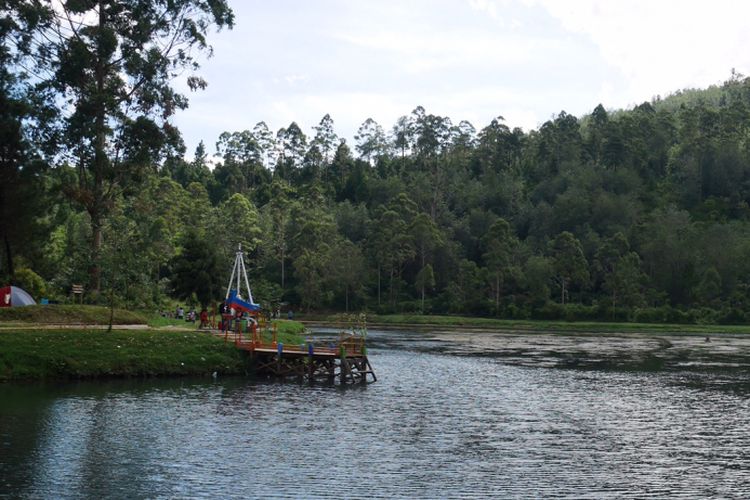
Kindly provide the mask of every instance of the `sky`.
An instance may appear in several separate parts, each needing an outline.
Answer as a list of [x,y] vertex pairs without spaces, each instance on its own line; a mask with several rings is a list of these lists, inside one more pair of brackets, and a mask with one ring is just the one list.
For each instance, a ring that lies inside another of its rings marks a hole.
[[324,115],[331,114],[337,134],[353,146],[357,129],[369,117],[389,131],[398,119],[420,105],[429,113],[450,117],[454,124],[467,119],[479,130],[501,115],[510,128],[535,129],[561,111],[581,117],[600,103],[607,109],[627,108],[685,88],[702,88],[727,81],[733,69],[746,75],[750,72],[750,1],[638,0],[305,0],[228,0],[235,14],[235,28],[209,34],[214,56],[202,59],[200,73],[209,83],[205,90],[192,93],[179,80],[174,84],[189,96],[190,108],[178,113],[174,121],[183,133],[189,158],[202,139],[212,155],[220,133],[247,130],[263,120],[273,132],[295,121],[309,137]]

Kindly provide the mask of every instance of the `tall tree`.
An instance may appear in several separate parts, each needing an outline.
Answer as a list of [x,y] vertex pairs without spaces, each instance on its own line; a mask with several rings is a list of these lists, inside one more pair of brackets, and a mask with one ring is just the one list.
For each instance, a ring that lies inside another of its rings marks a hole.
[[348,312],[350,308],[350,297],[360,295],[364,280],[365,274],[365,264],[363,255],[359,247],[350,241],[344,238],[336,238],[332,246],[327,275],[328,281],[330,287],[336,289],[343,287],[344,291],[345,307],[345,311]]
[[316,133],[312,141],[312,144],[316,145],[320,151],[325,163],[330,163],[332,159],[339,142],[339,139],[334,130],[334,122],[330,115],[326,114],[317,126],[313,127]]
[[492,279],[495,303],[495,312],[499,315],[500,305],[500,297],[505,279],[510,273],[513,252],[518,243],[517,237],[513,233],[508,222],[503,219],[499,219],[493,223],[483,242],[486,250],[483,256],[489,273]]
[[254,127],[252,132],[262,152],[264,152],[263,163],[266,168],[270,168],[274,165],[275,143],[274,136],[264,121],[260,121]]
[[170,171],[171,177],[185,187],[194,182],[200,183],[207,189],[212,186],[213,177],[212,173],[208,166],[208,158],[203,141],[200,141],[194,153],[194,159],[191,161],[187,161],[181,158],[171,158],[169,162],[170,164]]
[[554,240],[550,242],[550,248],[552,256],[555,278],[560,287],[561,293],[561,303],[565,304],[569,294],[569,289],[571,285],[583,285],[587,283],[589,278],[588,265],[582,249],[580,241],[570,232],[565,231],[556,236]]
[[261,220],[264,237],[261,239],[263,258],[270,262],[266,267],[275,270],[277,262],[279,271],[278,281],[282,294],[285,289],[287,278],[286,264],[289,257],[291,213],[296,205],[292,200],[296,193],[286,181],[277,179],[271,184],[272,194],[271,200],[262,209]]
[[373,118],[368,118],[359,128],[355,136],[356,144],[355,148],[362,158],[372,165],[373,160],[377,162],[381,158],[385,156],[387,152],[387,139],[383,129]]
[[642,294],[640,293],[645,277],[640,269],[640,257],[634,252],[630,252],[629,242],[623,234],[618,232],[613,236],[605,240],[596,251],[593,268],[602,283],[602,289],[610,294],[612,306],[613,317],[619,304],[634,306],[642,302]]
[[261,230],[258,213],[254,205],[246,196],[236,193],[218,207],[214,226],[218,229],[211,233],[218,239],[218,246],[221,250],[219,254],[225,261],[229,261],[232,255],[236,252],[238,244],[242,244],[242,250],[253,255],[260,242]]
[[203,236],[193,230],[189,230],[184,236],[182,242],[182,251],[171,260],[172,274],[171,282],[173,292],[176,297],[189,301],[195,297],[200,304],[207,307],[211,301],[218,299],[223,292],[222,287],[224,280],[223,267],[214,246]]
[[[408,230],[412,235],[417,255],[419,259],[419,272],[416,281],[420,290],[422,301],[422,309],[424,308],[425,286],[434,287],[434,283],[435,279],[432,264],[428,263],[428,259],[437,247],[444,243],[442,236],[436,225],[429,215],[422,212],[415,216]],[[422,279],[419,279],[419,275],[422,275]]]
[[36,43],[33,33],[48,26],[53,17],[51,9],[33,2],[17,0],[0,3],[2,14],[0,21],[0,258],[0,281],[6,278],[12,282],[15,274],[15,256],[18,250],[28,239],[35,224],[34,218],[41,213],[41,184],[40,171],[44,164],[41,160],[44,156],[48,121],[54,116],[53,109],[45,99],[46,95],[35,89],[25,68],[32,64]]
[[397,123],[392,127],[391,138],[394,149],[399,152],[402,159],[405,159],[407,150],[411,149],[413,138],[413,123],[408,116],[401,116],[397,121]]
[[370,239],[371,248],[376,260],[378,271],[378,302],[380,306],[381,273],[384,268],[388,272],[389,280],[389,291],[391,306],[395,306],[397,291],[397,284],[400,279],[404,264],[415,256],[415,252],[413,238],[408,229],[415,212],[415,205],[404,193],[400,193],[387,207],[381,206],[378,210],[378,216],[372,223]]
[[[198,67],[194,54],[210,50],[205,37],[211,27],[233,27],[233,14],[225,0],[191,0],[144,2],[140,0],[103,0],[99,1],[66,1],[46,3],[46,8],[54,13],[51,25],[40,27],[37,40],[41,41],[39,64],[50,73],[49,86],[58,92],[60,101],[64,101],[66,114],[63,125],[70,158],[77,167],[77,184],[68,186],[68,194],[85,208],[91,220],[91,250],[90,287],[97,291],[100,286],[100,253],[103,223],[117,195],[132,187],[144,169],[152,167],[167,154],[173,154],[182,148],[178,131],[168,120],[176,111],[187,107],[187,99],[172,88],[172,81],[186,70],[191,72]],[[186,81],[192,90],[206,87],[206,82],[192,73]]]
[[415,286],[421,295],[421,312],[424,313],[425,309],[424,305],[425,301],[426,290],[431,289],[435,287],[435,277],[432,265],[428,264],[420,270],[415,279]]

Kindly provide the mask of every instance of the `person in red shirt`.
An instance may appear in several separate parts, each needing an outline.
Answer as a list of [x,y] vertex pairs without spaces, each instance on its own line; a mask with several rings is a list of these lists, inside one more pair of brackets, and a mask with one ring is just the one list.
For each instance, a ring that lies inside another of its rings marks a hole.
[[199,328],[204,328],[208,327],[208,314],[207,309],[203,308],[200,313],[200,323]]

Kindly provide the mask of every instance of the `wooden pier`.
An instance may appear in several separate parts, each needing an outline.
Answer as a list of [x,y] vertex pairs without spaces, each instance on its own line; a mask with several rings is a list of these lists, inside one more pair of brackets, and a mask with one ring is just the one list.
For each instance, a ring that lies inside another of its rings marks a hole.
[[341,333],[337,343],[326,346],[320,346],[309,343],[301,345],[285,345],[275,341],[275,334],[271,342],[266,342],[254,324],[249,332],[242,333],[241,327],[231,331],[214,331],[214,335],[224,339],[227,343],[232,342],[236,347],[249,353],[255,374],[279,378],[295,378],[302,381],[348,384],[362,384],[378,380],[368,359],[363,337]]

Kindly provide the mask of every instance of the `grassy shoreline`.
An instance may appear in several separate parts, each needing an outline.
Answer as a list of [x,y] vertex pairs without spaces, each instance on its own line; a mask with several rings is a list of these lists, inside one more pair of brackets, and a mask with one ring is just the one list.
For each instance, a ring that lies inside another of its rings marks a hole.
[[206,375],[216,371],[223,374],[235,374],[244,373],[245,364],[240,351],[205,333],[177,331],[114,330],[110,332],[103,330],[41,330],[33,331],[0,331],[0,380],[118,377],[135,377],[189,375]]
[[[737,334],[750,334],[750,325],[727,325],[628,323],[584,321],[569,322],[561,321],[498,319],[490,318],[429,315],[367,315],[367,326],[396,327],[416,327],[423,328],[430,327],[463,328],[520,332],[573,333],[579,332],[596,333],[690,334],[701,335],[722,333]],[[301,318],[304,322],[320,322],[344,325],[349,323],[346,315],[336,314],[319,317],[313,316]]]
[[[150,319],[144,315],[115,309],[116,325],[111,332],[106,330],[109,318],[109,309],[95,306],[31,306],[22,308],[6,309],[14,312],[0,315],[0,381],[103,378],[182,376],[209,376],[215,372],[224,375],[242,375],[248,373],[248,355],[205,331],[199,331],[192,323],[172,324],[157,328],[149,328]],[[277,322],[279,341],[290,344],[297,344],[303,341],[304,324],[298,322],[281,320]],[[125,329],[121,325],[140,325],[139,329]],[[66,328],[56,328],[51,325],[64,325]]]
[[[56,304],[54,305],[35,305],[20,307],[0,308],[0,324],[20,324],[24,323],[49,324],[108,325],[110,318],[110,308],[102,306],[84,305]],[[114,308],[112,321],[113,325],[147,324],[149,320],[146,314]]]

